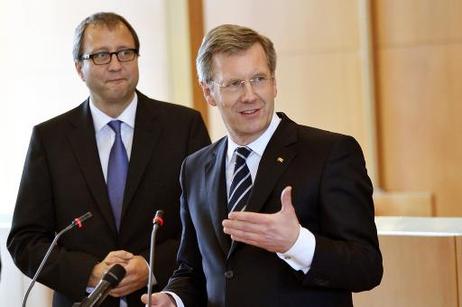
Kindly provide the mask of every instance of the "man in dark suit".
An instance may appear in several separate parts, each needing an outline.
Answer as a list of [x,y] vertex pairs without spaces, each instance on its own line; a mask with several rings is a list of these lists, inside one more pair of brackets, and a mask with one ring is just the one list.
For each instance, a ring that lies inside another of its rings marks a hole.
[[[75,65],[78,73],[89,89],[90,95],[81,105],[68,112],[34,127],[21,181],[11,229],[7,244],[16,265],[28,276],[33,276],[56,232],[64,228],[76,217],[90,211],[94,216],[79,230],[72,230],[61,237],[37,280],[55,290],[53,306],[71,306],[73,302],[81,301],[111,266],[117,263],[123,265],[127,273],[102,306],[143,306],[139,298],[148,281],[148,256],[152,219],[157,209],[163,209],[168,221],[157,238],[155,277],[158,290],[164,287],[174,268],[180,235],[179,203],[180,191],[178,176],[183,158],[211,142],[199,112],[187,108],[154,100],[137,91],[139,42],[136,32],[124,18],[112,13],[97,13],[87,18],[76,28],[74,52]],[[125,183],[111,190],[115,183]]]
[[[352,291],[368,290],[379,284],[382,276],[382,262],[374,219],[371,182],[366,172],[365,163],[359,144],[351,137],[296,124],[282,113],[274,113],[276,55],[272,41],[248,28],[232,25],[222,25],[210,31],[205,37],[198,54],[197,63],[198,74],[207,102],[219,109],[228,132],[228,136],[186,158],[181,171],[182,196],[181,201],[182,236],[178,256],[178,267],[163,292],[152,294],[152,306],[218,306],[222,307],[287,306],[352,306]],[[142,299],[145,303],[148,299],[145,294]]]

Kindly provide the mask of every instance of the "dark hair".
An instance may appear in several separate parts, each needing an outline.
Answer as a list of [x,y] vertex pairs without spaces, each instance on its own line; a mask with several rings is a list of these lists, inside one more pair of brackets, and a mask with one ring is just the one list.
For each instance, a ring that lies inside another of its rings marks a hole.
[[138,36],[136,32],[126,19],[119,15],[111,12],[99,12],[87,17],[76,27],[74,35],[73,50],[73,55],[74,61],[79,61],[82,55],[82,48],[84,35],[85,31],[89,25],[104,25],[110,29],[114,29],[117,25],[122,24],[126,26],[132,35],[135,43],[135,49],[139,52],[140,45]]
[[213,77],[213,70],[212,59],[215,54],[222,53],[232,55],[248,49],[258,42],[263,48],[266,55],[268,66],[272,75],[274,75],[276,67],[276,53],[273,44],[270,39],[249,28],[237,25],[225,24],[217,27],[208,32],[204,38],[198,52],[196,60],[196,68],[198,75],[199,81],[204,82],[210,82]]

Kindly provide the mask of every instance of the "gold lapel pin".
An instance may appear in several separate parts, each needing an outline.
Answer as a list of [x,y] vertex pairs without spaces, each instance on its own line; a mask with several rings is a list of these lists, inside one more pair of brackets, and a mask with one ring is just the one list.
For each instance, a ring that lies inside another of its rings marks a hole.
[[277,160],[279,163],[283,163],[284,161],[285,160],[281,157],[278,157]]

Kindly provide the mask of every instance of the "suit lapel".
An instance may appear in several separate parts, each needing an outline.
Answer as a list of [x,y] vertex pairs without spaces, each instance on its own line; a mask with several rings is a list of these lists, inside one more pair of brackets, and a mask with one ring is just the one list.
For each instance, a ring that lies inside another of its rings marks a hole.
[[[268,198],[273,191],[277,182],[288,167],[291,161],[296,155],[296,150],[297,134],[297,125],[280,112],[282,120],[270,140],[264,152],[261,160],[259,164],[258,170],[246,210],[252,212],[261,212]],[[229,251],[228,258],[234,250],[237,244],[233,241]]]
[[154,146],[158,143],[162,128],[159,118],[159,114],[155,112],[151,112],[147,105],[150,103],[145,96],[138,92],[138,104],[136,113],[134,134],[131,154],[126,184],[124,201],[122,211],[121,224],[123,224],[124,217],[128,207],[133,198],[136,191],[139,185],[144,172],[146,169],[149,162],[153,159],[152,156],[154,153]]
[[293,146],[297,139],[297,131],[296,124],[290,121],[284,117],[267,146],[260,162],[257,174],[247,208],[247,211],[260,212],[270,194],[273,190],[280,177],[288,167],[291,161],[296,155],[296,146]]
[[230,239],[223,231],[222,221],[227,217],[227,202],[226,195],[225,172],[225,160],[227,145],[227,139],[223,137],[217,144],[210,156],[210,160],[205,165],[205,183],[206,193],[211,194],[206,198],[210,199],[209,203],[210,211],[210,217],[213,227],[216,236],[223,251],[223,257],[228,253],[230,246]]
[[87,100],[71,115],[71,123],[73,127],[68,134],[68,138],[87,184],[91,194],[96,201],[97,207],[101,212],[104,219],[112,231],[116,233],[116,228],[112,213],[112,210],[108,198],[106,185],[102,171],[96,144],[95,133],[88,100]]

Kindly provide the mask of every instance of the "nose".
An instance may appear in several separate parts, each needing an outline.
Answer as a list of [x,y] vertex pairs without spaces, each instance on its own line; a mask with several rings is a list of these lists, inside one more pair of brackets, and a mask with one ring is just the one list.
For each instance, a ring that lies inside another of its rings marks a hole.
[[115,54],[111,54],[111,60],[109,64],[108,63],[108,68],[111,70],[119,70],[121,68],[121,64],[117,57],[118,56],[114,53]]
[[241,99],[244,101],[253,101],[258,98],[257,97],[256,93],[252,85],[249,81],[247,81],[243,83],[242,90],[242,95]]

